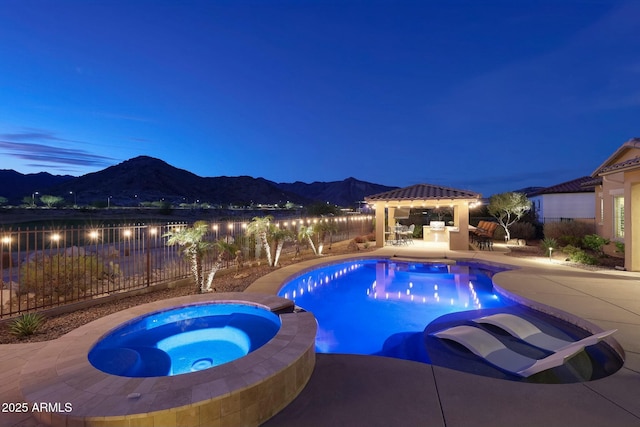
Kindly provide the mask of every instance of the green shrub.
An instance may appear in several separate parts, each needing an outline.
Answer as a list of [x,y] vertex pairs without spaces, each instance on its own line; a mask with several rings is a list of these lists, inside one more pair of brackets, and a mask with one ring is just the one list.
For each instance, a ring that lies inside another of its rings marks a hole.
[[562,252],[568,255],[570,261],[582,264],[593,265],[597,264],[597,259],[587,253],[581,249],[571,245],[568,245],[562,248]]
[[559,244],[563,246],[565,245],[580,246],[584,237],[584,236],[595,233],[595,225],[577,221],[566,221],[562,222],[549,222],[544,224],[543,229],[544,238],[552,238],[557,240]]
[[561,251],[569,256],[571,256],[574,254],[579,251],[581,251],[581,249],[575,246],[571,245],[567,245],[562,247]]
[[582,238],[581,238],[577,236],[567,235],[563,235],[558,238],[558,241],[561,246],[570,246],[581,247],[582,243]]
[[541,241],[541,248],[544,254],[547,255],[549,254],[549,250],[551,249],[555,249],[555,250],[559,249],[559,247],[558,243],[555,239],[551,238],[546,238]]
[[516,222],[509,227],[511,238],[518,239],[531,240],[535,238],[536,233],[535,226],[528,222]]
[[609,243],[610,241],[596,234],[590,234],[592,235],[587,235],[583,237],[583,245],[587,248],[597,252],[600,254],[603,254],[603,246]]
[[589,265],[596,265],[598,260],[581,249],[576,252],[570,257],[570,260],[577,263]]
[[616,252],[624,253],[625,251],[625,246],[624,242],[620,242],[616,241],[617,242],[614,242],[616,248]]
[[20,273],[21,292],[26,293],[30,292],[35,293],[37,297],[57,297],[84,296],[89,288],[99,280],[108,279],[117,269],[116,265],[110,266],[107,271],[96,255],[83,255],[69,256],[62,254],[57,255],[49,256],[39,255],[21,266]]
[[44,322],[44,317],[37,313],[25,313],[12,321],[9,327],[11,334],[16,336],[21,337],[32,335],[41,327]]

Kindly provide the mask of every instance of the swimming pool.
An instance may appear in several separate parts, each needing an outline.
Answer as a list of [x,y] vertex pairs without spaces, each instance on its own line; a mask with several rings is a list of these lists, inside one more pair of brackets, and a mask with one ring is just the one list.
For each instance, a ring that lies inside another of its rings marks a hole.
[[173,376],[202,370],[221,365],[244,356],[263,345],[276,335],[281,326],[279,316],[265,309],[251,305],[211,303],[180,307],[149,314],[132,320],[116,328],[98,341],[89,353],[88,358],[91,364],[104,372],[115,375],[131,377]]
[[293,300],[297,306],[312,312],[318,321],[318,334],[316,338],[316,351],[323,353],[342,353],[391,356],[410,360],[429,361],[424,349],[422,334],[426,326],[435,319],[449,313],[514,305],[513,301],[503,298],[494,292],[491,277],[494,273],[507,269],[492,266],[461,262],[451,263],[430,263],[408,262],[390,259],[365,259],[327,265],[299,275],[288,282],[279,290],[279,296]]

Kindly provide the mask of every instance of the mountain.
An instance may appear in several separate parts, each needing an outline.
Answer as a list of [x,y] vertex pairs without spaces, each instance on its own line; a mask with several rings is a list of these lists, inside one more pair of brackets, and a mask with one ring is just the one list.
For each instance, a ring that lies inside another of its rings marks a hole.
[[[165,200],[174,204],[205,202],[213,204],[283,204],[287,202],[306,205],[316,202],[327,202],[341,206],[356,206],[365,196],[395,188],[361,181],[354,178],[326,183],[318,182],[307,184],[300,182],[279,184],[265,179],[246,176],[230,177],[226,176],[212,177],[201,177],[186,170],[174,167],[159,159],[146,156],[140,156],[102,170],[77,177],[51,175],[47,173],[24,175],[14,171],[0,171],[0,195],[19,202],[22,198],[36,191],[40,193],[62,196],[69,200],[72,193],[75,202],[79,204],[88,204],[98,201],[116,206],[134,206],[141,202]],[[34,182],[34,176],[42,176],[40,181]]]
[[71,191],[76,192],[79,203],[86,203],[96,200],[108,201],[116,205],[134,205],[140,202],[165,200],[175,204],[205,202],[213,204],[244,203],[285,203],[289,201],[296,203],[304,203],[309,201],[295,194],[290,194],[281,190],[267,180],[245,176],[204,178],[185,170],[174,167],[161,160],[146,156],[140,156],[102,170],[82,176],[51,189],[58,194],[67,194]]
[[0,170],[0,196],[6,197],[9,201],[19,203],[23,197],[34,195],[37,192],[43,195],[42,190],[75,179],[75,177],[68,175],[53,175],[47,172],[43,172],[32,174],[22,174],[13,170]]
[[316,201],[327,201],[339,206],[353,206],[357,207],[358,202],[363,201],[364,197],[370,195],[388,191],[397,188],[362,181],[350,177],[342,181],[324,182],[314,182],[309,184],[298,181],[291,183],[281,183],[277,184],[281,189],[305,196]]

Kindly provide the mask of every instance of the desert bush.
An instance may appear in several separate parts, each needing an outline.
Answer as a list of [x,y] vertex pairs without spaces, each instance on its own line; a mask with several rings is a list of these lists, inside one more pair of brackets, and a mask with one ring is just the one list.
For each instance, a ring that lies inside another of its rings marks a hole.
[[603,246],[609,243],[610,241],[596,234],[591,234],[583,237],[583,241],[582,242],[585,247],[594,251],[600,254],[603,254]]
[[87,289],[100,279],[105,279],[108,274],[104,266],[97,256],[91,255],[67,256],[63,254],[49,256],[37,256],[22,265],[20,271],[21,293],[34,293],[40,297],[66,297],[76,295],[84,295]]
[[16,336],[21,337],[32,335],[41,327],[44,322],[44,317],[37,313],[25,313],[12,321],[9,326],[10,333]]
[[361,244],[367,242],[367,237],[365,236],[356,236],[354,239],[355,242],[359,244]]
[[376,238],[375,233],[368,233],[366,236],[367,241],[371,242],[376,241]]
[[570,258],[571,261],[576,262],[581,264],[592,265],[598,264],[597,263],[597,259],[589,254],[582,250],[579,250],[573,254]]
[[549,250],[552,249],[558,249],[559,247],[558,243],[555,239],[551,238],[546,238],[541,241],[541,245],[540,246],[542,250],[545,255],[549,254]]
[[566,246],[564,245],[581,246],[584,236],[595,233],[595,229],[594,225],[578,221],[569,221],[565,222],[549,222],[544,224],[543,231],[544,237],[556,239],[560,245]]
[[589,265],[593,265],[597,264],[596,258],[590,255],[580,248],[576,247],[572,245],[568,245],[562,248],[562,252],[568,255],[570,261],[583,264]]
[[580,248],[573,245],[566,245],[561,248],[562,252],[569,256],[570,256],[577,252],[581,250]]
[[531,240],[535,238],[536,234],[535,226],[533,224],[526,222],[518,222],[510,225],[510,230],[511,238],[518,239]]

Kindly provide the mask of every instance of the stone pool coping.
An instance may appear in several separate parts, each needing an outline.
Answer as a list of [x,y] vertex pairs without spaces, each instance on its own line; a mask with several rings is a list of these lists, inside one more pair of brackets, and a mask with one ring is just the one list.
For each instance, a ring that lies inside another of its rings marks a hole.
[[98,319],[46,344],[30,357],[21,370],[19,387],[24,401],[31,405],[46,402],[60,405],[52,412],[31,411],[38,421],[52,426],[98,425],[102,426],[187,425],[191,426],[240,425],[259,425],[283,408],[297,396],[309,380],[315,364],[315,345],[316,321],[311,313],[281,313],[281,327],[273,339],[246,356],[225,364],[202,371],[175,376],[138,378],[122,377],[105,373],[90,365],[87,355],[97,340],[119,325],[143,314],[174,307],[207,302],[256,305],[277,313],[294,309],[291,302],[273,295],[237,293],[221,293],[186,296],[142,305]]

